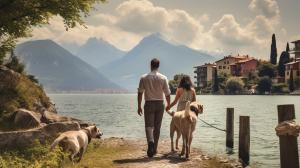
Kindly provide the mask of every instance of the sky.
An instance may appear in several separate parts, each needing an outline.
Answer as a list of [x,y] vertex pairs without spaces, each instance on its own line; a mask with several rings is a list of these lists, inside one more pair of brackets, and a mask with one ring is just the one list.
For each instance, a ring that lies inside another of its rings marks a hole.
[[108,0],[107,2],[96,5],[95,10],[91,12],[89,17],[85,18],[86,27],[80,26],[65,31],[61,17],[55,17],[50,20],[50,25],[41,27],[34,28],[31,39],[51,39],[61,44],[82,45],[88,38],[93,37],[105,40],[122,50],[128,51],[134,47],[144,37],[153,33],[159,33],[171,42],[177,44],[182,44],[195,49],[204,50],[210,52],[219,52],[225,55],[230,54],[247,54],[258,58],[269,59],[272,33],[276,33],[278,53],[285,50],[286,43],[300,39],[300,26],[299,22],[300,18],[300,0],[184,0]]

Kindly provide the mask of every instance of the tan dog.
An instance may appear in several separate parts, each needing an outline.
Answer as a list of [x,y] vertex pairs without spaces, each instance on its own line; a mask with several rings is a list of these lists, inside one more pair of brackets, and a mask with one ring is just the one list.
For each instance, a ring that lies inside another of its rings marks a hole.
[[59,137],[55,139],[51,146],[51,150],[52,150],[58,145],[62,148],[64,152],[70,152],[69,159],[74,163],[75,156],[76,157],[78,157],[77,163],[81,160],[83,154],[86,150],[88,144],[91,140],[91,138],[96,138],[100,139],[103,134],[100,131],[96,126],[90,126],[85,128],[78,131],[68,131],[63,133],[59,135]]
[[203,113],[203,106],[196,102],[189,103],[187,101],[186,106],[184,111],[180,111],[173,113],[167,112],[172,116],[172,120],[170,126],[171,149],[173,152],[174,150],[174,144],[173,139],[175,130],[177,132],[176,147],[177,150],[178,148],[178,141],[181,135],[183,136],[183,143],[182,150],[180,155],[182,156],[185,154],[186,158],[189,158],[191,142],[192,142],[193,136],[192,134],[195,129],[196,124],[198,115],[199,113]]

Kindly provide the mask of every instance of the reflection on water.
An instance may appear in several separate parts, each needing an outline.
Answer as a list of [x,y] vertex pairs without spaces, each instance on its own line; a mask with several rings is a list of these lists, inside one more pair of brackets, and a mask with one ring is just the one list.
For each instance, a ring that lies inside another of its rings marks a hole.
[[[205,96],[197,96],[197,100],[201,102],[204,106],[204,112],[200,117],[206,121],[220,128],[225,128],[226,110],[227,107],[232,107],[235,109],[234,136],[234,154],[230,157],[237,158],[238,140],[238,133],[239,115],[250,115],[250,134],[251,138],[250,151],[250,156],[251,164],[257,167],[279,167],[279,141],[274,129],[277,124],[277,105],[282,104],[295,104],[297,122],[300,123],[299,109],[300,105],[300,97],[294,96]],[[143,118],[137,115],[137,110],[136,95],[132,94],[113,95],[79,94],[49,94],[56,105],[60,114],[75,117],[95,123],[102,129],[106,137],[114,136],[132,138],[145,138]],[[221,131],[211,128],[199,121],[194,135],[193,146],[199,147],[206,152],[214,154],[225,154],[225,133]],[[161,138],[165,139],[169,137],[169,130],[170,116],[164,115],[161,133]]]

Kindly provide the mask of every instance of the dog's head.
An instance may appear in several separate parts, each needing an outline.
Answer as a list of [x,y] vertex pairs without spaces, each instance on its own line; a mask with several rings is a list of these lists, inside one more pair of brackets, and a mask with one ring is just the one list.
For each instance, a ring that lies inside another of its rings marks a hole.
[[86,128],[85,129],[89,131],[91,138],[96,138],[101,139],[101,136],[104,134],[100,131],[99,127],[98,129],[95,125],[91,126],[90,126]]
[[197,114],[202,114],[203,112],[203,105],[199,104],[201,103],[196,102],[192,102],[191,104],[190,102],[190,110],[196,113],[197,117],[199,115]]

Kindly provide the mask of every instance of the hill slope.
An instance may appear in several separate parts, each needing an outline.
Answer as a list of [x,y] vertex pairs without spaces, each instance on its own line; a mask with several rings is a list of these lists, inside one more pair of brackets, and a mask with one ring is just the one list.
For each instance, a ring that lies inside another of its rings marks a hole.
[[21,44],[16,47],[16,54],[20,59],[26,66],[26,71],[31,74],[36,76],[43,85],[47,91],[84,91],[107,90],[112,89],[117,90],[121,89],[120,87],[109,80],[100,73],[94,68],[69,52],[54,42],[50,40],[38,40],[36,41],[32,41],[26,42]]
[[90,38],[86,43],[79,48],[77,53],[76,54],[77,56],[94,67],[98,68],[106,64],[121,58],[125,53],[107,42],[101,39],[94,38]]
[[206,62],[210,62],[216,59],[212,56],[207,54],[187,47],[182,45],[175,45],[170,43],[165,40],[158,34],[153,34],[146,37],[135,47],[124,56],[122,58],[100,68],[99,69],[100,71],[109,76],[111,80],[118,83],[124,87],[131,91],[135,91],[138,85],[139,79],[141,75],[148,72],[150,68],[149,67],[150,60],[153,58],[158,58],[161,62],[160,68],[160,72],[164,73],[170,80],[175,74],[182,73],[193,75],[193,66],[202,64]]

